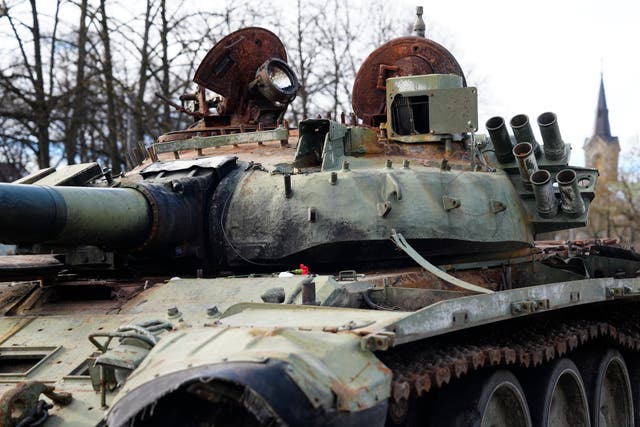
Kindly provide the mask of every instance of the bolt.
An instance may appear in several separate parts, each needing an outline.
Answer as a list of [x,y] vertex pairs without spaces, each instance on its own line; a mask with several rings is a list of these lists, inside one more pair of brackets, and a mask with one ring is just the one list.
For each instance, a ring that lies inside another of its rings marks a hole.
[[177,307],[178,306],[172,306],[167,309],[167,316],[172,319],[177,318],[181,316],[181,314]]
[[303,305],[316,305],[316,289],[314,281],[302,281],[302,301]]
[[386,162],[386,168],[392,168],[392,161],[391,159],[387,159]]
[[181,193],[184,189],[183,184],[179,181],[178,181],[175,180],[171,182],[171,187],[173,191],[177,193]]
[[284,175],[285,198],[291,198],[292,196],[292,192],[291,177],[289,174]]
[[345,160],[343,162],[343,169],[344,171],[348,171],[350,167],[349,161]]
[[403,162],[403,168],[408,169],[410,164],[410,161],[406,159]]
[[330,183],[333,185],[335,185],[337,182],[338,177],[336,172],[331,172],[330,177]]
[[112,185],[114,181],[111,169],[107,168],[103,168],[102,171],[104,176],[106,180],[109,185]]

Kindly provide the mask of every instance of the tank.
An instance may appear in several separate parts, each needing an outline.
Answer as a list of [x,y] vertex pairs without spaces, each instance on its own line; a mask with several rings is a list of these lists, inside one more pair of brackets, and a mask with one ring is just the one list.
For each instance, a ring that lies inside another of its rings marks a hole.
[[353,86],[353,115],[306,118],[294,129],[282,118],[300,87],[281,40],[268,30],[250,27],[230,34],[212,48],[193,77],[199,88],[172,105],[195,118],[191,127],[161,135],[145,154],[139,147],[132,157],[145,160],[118,178],[94,163],[41,170],[12,184],[0,184],[0,242],[17,245],[19,255],[0,257],[0,425],[201,426],[630,426],[640,422],[639,256],[611,241],[539,241],[536,235],[585,226],[599,171],[569,165],[570,145],[564,142],[554,112],[538,115],[539,141],[525,113],[509,120],[495,116],[486,121],[487,136],[480,132],[476,88],[468,86],[462,69],[448,50],[425,37],[420,7],[413,36],[394,39],[374,50],[362,64]]

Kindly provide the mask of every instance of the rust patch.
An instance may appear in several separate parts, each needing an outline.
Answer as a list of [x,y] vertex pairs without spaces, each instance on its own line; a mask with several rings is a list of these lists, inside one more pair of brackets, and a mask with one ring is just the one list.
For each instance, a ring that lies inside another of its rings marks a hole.
[[[368,277],[368,281],[372,283],[377,287],[383,287],[386,281],[389,286],[400,287],[439,290],[454,290],[458,292],[459,288],[442,280],[419,268],[406,269],[397,274],[388,274]],[[448,272],[453,276],[470,283],[490,289],[496,289],[500,279],[501,268],[495,268],[482,271],[474,270],[475,271]],[[465,294],[474,294],[471,292],[462,292]]]
[[[365,393],[369,391],[369,387],[365,386],[354,389],[348,386],[337,380],[333,379],[330,386],[332,391],[335,393],[338,398],[337,401],[337,409],[340,410],[347,411],[351,409],[349,405],[350,401],[359,399],[362,393]],[[361,402],[358,402],[358,409],[364,409],[365,405]]]
[[266,336],[269,331],[267,329],[257,328],[252,328],[248,330],[248,334],[254,337],[261,337]]
[[392,374],[392,370],[387,367],[384,363],[378,360],[376,360],[375,365],[376,369],[377,369],[385,375],[390,375]]
[[355,376],[351,378],[351,380],[352,382],[356,380],[367,368],[371,365],[370,362],[367,362],[361,369],[361,370],[357,372]]
[[456,74],[464,78],[464,73],[452,54],[442,46],[428,39],[410,36],[397,38],[380,46],[367,57],[358,71],[353,88],[352,104],[356,114],[365,124],[374,125],[376,115],[384,114],[386,105],[386,79],[394,77],[437,73],[442,74]]

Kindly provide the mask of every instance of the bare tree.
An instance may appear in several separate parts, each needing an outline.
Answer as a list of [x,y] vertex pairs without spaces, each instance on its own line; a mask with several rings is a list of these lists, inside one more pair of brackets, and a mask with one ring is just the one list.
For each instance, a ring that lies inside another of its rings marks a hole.
[[[285,5],[276,2],[269,8],[244,0],[212,5],[206,9],[186,5],[186,1],[146,0],[114,15],[106,0],[77,0],[73,2],[39,3],[43,11],[36,8],[36,0],[30,0],[0,11],[0,18],[9,21],[2,36],[10,36],[16,53],[8,58],[0,72],[0,118],[4,125],[0,130],[0,160],[24,158],[24,154],[34,153],[41,168],[62,161],[68,163],[97,161],[110,165],[115,173],[122,171],[130,146],[151,141],[168,130],[187,126],[192,119],[159,102],[153,95],[158,92],[171,99],[195,88],[192,79],[199,62],[213,45],[229,32],[248,26],[261,26],[282,31],[280,36],[287,49],[290,63],[299,77],[301,88],[291,110],[291,121],[295,124],[303,118],[330,111],[334,118],[342,111],[350,110],[351,88],[359,65],[367,54],[380,43],[403,33],[404,26],[396,28],[394,15],[382,0],[355,6],[344,0],[331,0],[324,5],[304,0],[297,0],[294,16],[283,14]],[[62,21],[58,17],[61,6],[75,13],[61,13]]]
[[289,49],[290,61],[298,77],[300,85],[297,98],[291,107],[293,122],[297,124],[302,119],[309,117],[311,108],[312,98],[317,88],[315,78],[313,72],[313,67],[318,65],[316,61],[319,54],[319,48],[316,42],[316,37],[318,30],[318,21],[322,16],[321,11],[312,6],[303,3],[302,0],[297,0],[296,5],[296,19],[293,33],[285,34],[284,38],[289,40]]
[[78,38],[77,47],[78,51],[76,64],[75,83],[75,87],[72,94],[71,117],[70,122],[65,137],[65,148],[67,163],[74,164],[76,159],[77,149],[79,145],[78,137],[78,133],[81,126],[86,120],[86,114],[85,105],[87,93],[86,87],[87,83],[85,79],[86,50],[87,28],[86,22],[87,16],[87,0],[81,0],[80,5],[80,17],[78,31]]
[[[9,98],[5,100],[4,108],[0,113],[4,117],[15,119],[25,127],[37,140],[35,151],[38,161],[38,165],[42,168],[50,166],[50,140],[49,129],[51,115],[57,101],[53,94],[54,74],[54,58],[60,1],[57,1],[53,23],[53,29],[50,39],[50,45],[49,70],[45,69],[46,65],[43,56],[43,44],[45,40],[41,34],[40,23],[40,17],[35,0],[30,0],[31,24],[18,21],[13,17],[10,10],[5,10],[7,18],[19,52],[19,59],[7,69],[0,70],[0,85]],[[23,37],[18,29],[18,25],[27,29],[30,37],[28,41],[23,40]],[[28,45],[33,45],[32,51],[28,51]]]
[[[160,7],[161,21],[160,36],[162,51],[162,61],[161,68],[162,72],[161,87],[161,92],[164,96],[169,97],[171,93],[170,86],[170,66],[168,50],[168,42],[169,24],[167,20],[166,0],[161,0]],[[162,119],[160,126],[162,132],[168,132],[171,128],[171,112],[169,104],[164,104]]]
[[106,145],[110,160],[112,170],[116,173],[120,172],[122,163],[120,158],[117,138],[116,99],[116,94],[114,86],[114,78],[112,60],[110,31],[109,26],[109,19],[106,11],[105,0],[100,0],[101,29],[100,34],[104,52],[103,68],[105,91],[107,106],[107,128]]

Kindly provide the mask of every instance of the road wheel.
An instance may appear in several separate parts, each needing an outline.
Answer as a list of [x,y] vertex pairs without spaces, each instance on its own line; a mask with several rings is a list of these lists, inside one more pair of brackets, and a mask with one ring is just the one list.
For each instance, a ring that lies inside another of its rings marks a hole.
[[479,427],[531,427],[531,422],[526,400],[521,385],[513,374],[506,370],[498,370],[498,371],[469,376],[451,384],[444,389],[433,403],[433,410],[430,426]]
[[640,361],[636,352],[629,352],[625,354],[625,360],[627,361],[627,365],[632,391],[635,426],[640,426]]
[[564,358],[553,361],[547,365],[534,369],[524,371],[521,379],[531,413],[533,427],[566,427],[589,426],[589,411],[585,389],[582,379],[577,367],[571,360]]
[[629,374],[623,357],[617,350],[609,349],[604,352],[594,349],[580,355],[576,360],[584,379],[589,403],[592,423],[592,427],[630,427],[634,426],[633,402]]

